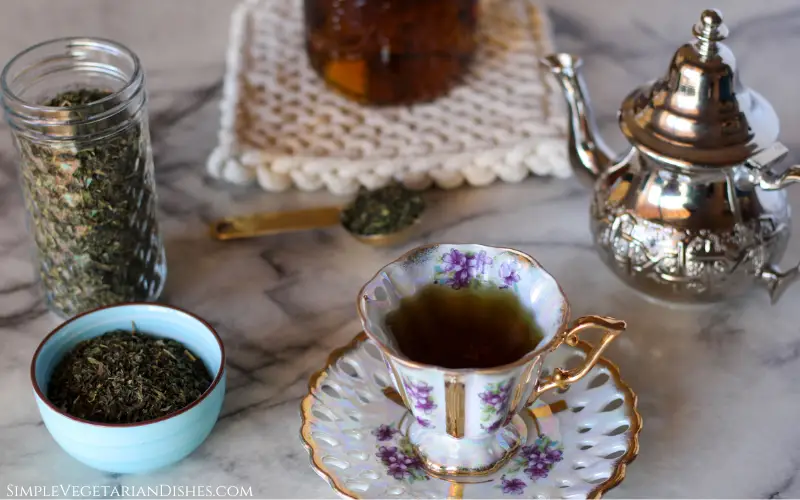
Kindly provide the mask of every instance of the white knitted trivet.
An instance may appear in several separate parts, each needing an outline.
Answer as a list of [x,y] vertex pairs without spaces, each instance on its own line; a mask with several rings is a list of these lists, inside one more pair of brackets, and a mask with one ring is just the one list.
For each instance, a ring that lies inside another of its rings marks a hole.
[[538,64],[538,58],[553,50],[547,16],[535,0],[482,0],[478,52],[466,81],[435,102],[409,107],[371,108],[354,103],[328,89],[306,62],[302,16],[302,0],[245,0],[233,12],[218,145],[206,162],[210,175],[239,184],[255,182],[267,191],[281,191],[294,186],[304,191],[325,188],[336,194],[351,194],[362,185],[373,190],[396,178],[411,188],[422,189],[434,182],[441,188],[455,188],[465,181],[474,186],[488,185],[498,179],[517,183],[529,174],[569,177],[564,133],[566,122],[562,98],[550,76]]

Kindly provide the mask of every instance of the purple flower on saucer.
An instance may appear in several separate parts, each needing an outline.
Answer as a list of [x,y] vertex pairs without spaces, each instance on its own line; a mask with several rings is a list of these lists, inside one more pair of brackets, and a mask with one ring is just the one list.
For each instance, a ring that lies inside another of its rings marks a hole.
[[400,431],[397,430],[388,425],[382,424],[377,428],[372,431],[372,434],[375,435],[378,441],[386,441],[391,440],[394,435]]
[[504,494],[508,494],[521,495],[524,491],[526,484],[525,482],[518,478],[506,479],[505,474],[501,478],[501,484],[502,490]]
[[546,455],[545,460],[550,464],[554,464],[562,460],[563,456],[563,451],[556,449],[548,449]]
[[520,458],[523,462],[524,471],[531,480],[536,480],[542,478],[546,478],[554,466],[563,459],[563,449],[560,444],[551,440],[546,435],[540,435],[533,444],[522,447],[520,454]]
[[380,446],[376,455],[387,468],[387,473],[395,479],[402,480],[413,476],[420,477],[424,477],[422,471],[422,464],[420,460],[412,454],[407,454],[395,447]]
[[376,455],[382,462],[386,463],[390,462],[395,459],[398,452],[398,448],[394,446],[390,447],[380,446],[378,451]]

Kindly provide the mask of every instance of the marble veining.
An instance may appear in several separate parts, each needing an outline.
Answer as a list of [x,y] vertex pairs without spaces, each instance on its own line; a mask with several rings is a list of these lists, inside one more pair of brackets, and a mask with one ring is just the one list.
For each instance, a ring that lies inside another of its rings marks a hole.
[[[573,316],[594,313],[624,318],[630,327],[608,351],[638,395],[644,422],[640,455],[623,484],[608,495],[619,498],[800,498],[800,429],[797,425],[800,403],[800,286],[789,289],[778,305],[770,307],[767,295],[756,290],[741,298],[713,306],[676,308],[650,301],[625,286],[607,270],[591,247],[588,193],[573,180],[528,180],[520,184],[428,193],[430,207],[419,238],[396,250],[363,247],[337,228],[246,241],[219,243],[207,238],[207,222],[222,215],[322,205],[339,200],[326,193],[289,193],[278,195],[220,184],[204,176],[204,160],[215,144],[228,21],[233,0],[178,0],[112,4],[99,0],[76,0],[82,7],[39,0],[9,0],[0,5],[0,58],[3,62],[20,49],[51,36],[84,33],[117,38],[140,54],[148,71],[151,121],[161,222],[165,233],[169,273],[164,299],[209,319],[223,337],[228,354],[229,386],[222,417],[209,439],[190,457],[174,467],[144,476],[108,475],[89,469],[62,453],[41,424],[30,389],[28,365],[35,346],[59,321],[44,308],[36,285],[8,129],[0,124],[0,433],[0,495],[6,495],[6,485],[251,485],[255,497],[336,498],[328,486],[313,473],[298,438],[300,398],[305,394],[309,375],[321,367],[331,350],[347,342],[358,330],[355,305],[356,291],[380,267],[414,245],[426,242],[475,242],[516,247],[535,256],[562,285],[573,306]],[[560,48],[585,55],[587,80],[604,134],[618,150],[624,144],[615,119],[617,107],[632,86],[661,75],[676,47],[691,38],[691,27],[704,7],[720,7],[731,30],[730,45],[738,57],[743,80],[773,102],[783,124],[781,138],[800,159],[800,100],[796,98],[797,51],[800,46],[800,6],[791,0],[760,2],[721,0],[702,6],[688,0],[669,2],[546,0]],[[791,241],[784,266],[800,259],[800,241]],[[789,188],[793,205],[800,205],[800,190]],[[793,221],[794,234],[800,235],[800,221]]]

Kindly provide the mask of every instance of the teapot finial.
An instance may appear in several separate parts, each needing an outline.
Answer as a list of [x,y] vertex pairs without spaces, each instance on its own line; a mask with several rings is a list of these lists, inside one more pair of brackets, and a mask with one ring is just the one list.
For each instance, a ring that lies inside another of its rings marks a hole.
[[721,13],[713,8],[703,11],[692,30],[695,39],[679,47],[673,56],[664,76],[631,92],[623,102],[619,116],[621,131],[639,150],[658,161],[680,167],[726,168],[746,161],[749,157],[776,142],[779,130],[779,120],[773,108],[760,94],[745,86],[739,76],[735,57],[731,49],[722,42],[730,35]]
[[718,50],[717,43],[727,38],[729,31],[723,20],[721,12],[715,9],[707,9],[702,12],[700,22],[694,25],[693,30],[693,34],[698,40],[698,52],[703,56],[711,56],[716,54]]

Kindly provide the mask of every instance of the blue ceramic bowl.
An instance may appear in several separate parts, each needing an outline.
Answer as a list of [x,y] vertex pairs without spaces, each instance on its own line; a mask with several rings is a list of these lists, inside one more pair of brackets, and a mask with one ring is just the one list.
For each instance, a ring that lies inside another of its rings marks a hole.
[[[225,355],[221,339],[209,324],[192,314],[169,306],[150,304],[124,304],[94,310],[75,317],[61,325],[44,339],[35,352],[31,366],[31,377],[35,396],[44,424],[57,443],[69,454],[90,467],[114,473],[139,473],[149,471],[175,463],[187,456],[204,441],[217,421],[225,395]],[[138,331],[179,341],[203,361],[214,378],[210,387],[194,402],[182,409],[155,420],[132,424],[107,424],[93,422],[72,417],[50,403],[46,397],[48,381],[54,369],[63,356],[82,341],[115,329],[130,329],[133,320]]]

